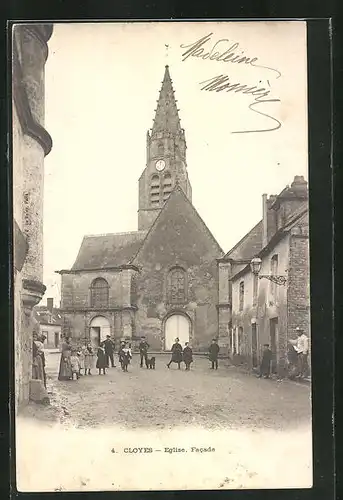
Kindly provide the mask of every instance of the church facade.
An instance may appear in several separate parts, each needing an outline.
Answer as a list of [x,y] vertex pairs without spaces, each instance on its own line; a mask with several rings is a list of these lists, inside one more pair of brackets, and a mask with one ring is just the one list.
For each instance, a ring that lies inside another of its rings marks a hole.
[[[173,88],[168,66],[166,67],[152,129],[146,133],[146,165],[139,181],[138,231],[90,236],[85,236],[72,269],[58,271],[61,276],[61,306],[63,317],[63,332],[76,340],[90,339],[95,346],[108,335],[118,339],[134,339],[144,335],[153,350],[169,350],[175,338],[179,337],[182,344],[190,340],[194,350],[206,350],[212,338],[228,336],[230,310],[228,282],[223,264],[217,265],[225,254],[192,204],[192,190],[187,170],[185,131],[181,127]],[[219,281],[219,271],[223,277]]]

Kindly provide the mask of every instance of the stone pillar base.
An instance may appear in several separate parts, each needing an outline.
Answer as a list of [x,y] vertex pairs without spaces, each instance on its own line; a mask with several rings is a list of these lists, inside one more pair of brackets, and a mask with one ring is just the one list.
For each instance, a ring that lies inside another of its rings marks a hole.
[[47,393],[42,380],[35,379],[31,379],[30,382],[30,392],[29,396],[30,400],[35,402],[38,403],[46,404],[50,404],[50,400]]

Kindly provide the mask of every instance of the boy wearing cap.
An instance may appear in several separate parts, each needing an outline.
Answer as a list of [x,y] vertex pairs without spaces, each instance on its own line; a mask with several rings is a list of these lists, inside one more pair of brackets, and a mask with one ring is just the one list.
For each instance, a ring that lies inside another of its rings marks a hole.
[[144,336],[142,336],[141,339],[141,341],[139,345],[140,357],[140,366],[142,369],[143,365],[143,360],[144,360],[146,368],[148,368],[148,351],[149,345],[146,341]]

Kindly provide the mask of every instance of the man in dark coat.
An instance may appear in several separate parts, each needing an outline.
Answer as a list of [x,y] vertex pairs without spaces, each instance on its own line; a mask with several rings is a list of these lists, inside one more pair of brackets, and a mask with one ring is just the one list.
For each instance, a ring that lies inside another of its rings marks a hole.
[[140,357],[140,366],[142,369],[143,365],[143,360],[144,360],[146,368],[148,368],[148,355],[147,357],[149,345],[146,341],[144,336],[142,336],[141,339],[141,341],[139,345]]
[[113,341],[110,337],[111,336],[107,334],[106,339],[103,343],[104,351],[105,351],[106,363],[107,367],[109,367],[109,361],[111,361],[111,365],[113,368],[115,367],[114,362],[114,355],[115,345]]
[[173,362],[178,364],[178,369],[180,369],[180,365],[182,361],[182,347],[180,343],[179,342],[179,338],[175,338],[175,343],[173,344],[171,349],[172,355],[170,362],[167,365],[168,368],[170,368],[170,364]]
[[264,344],[264,349],[261,363],[260,368],[260,372],[259,377],[260,379],[263,375],[264,378],[269,378],[270,376],[271,368],[272,356],[272,352],[269,346],[269,344]]
[[190,370],[190,366],[193,361],[192,350],[187,341],[185,344],[185,347],[183,351],[183,360],[186,366],[186,371],[188,371]]
[[219,346],[217,342],[217,339],[213,339],[211,344],[209,348],[209,360],[210,360],[212,364],[211,369],[218,369],[218,362]]

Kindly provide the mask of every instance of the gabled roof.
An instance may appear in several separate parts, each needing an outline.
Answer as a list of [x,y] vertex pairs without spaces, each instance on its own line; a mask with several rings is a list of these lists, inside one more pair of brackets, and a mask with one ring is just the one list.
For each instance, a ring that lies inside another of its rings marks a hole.
[[191,209],[198,220],[204,231],[210,238],[217,248],[220,255],[223,256],[224,252],[217,241],[214,237],[197,211],[194,206],[188,198],[179,183],[176,183],[174,188],[159,214],[152,225],[147,233],[145,238],[140,247],[139,247],[135,256],[130,263],[134,264],[136,259],[143,248],[145,244],[149,239],[150,236],[154,231],[158,224],[160,219],[168,208],[168,204],[169,205],[175,196],[181,196],[183,201],[191,207]]
[[33,308],[34,317],[37,321],[39,324],[43,324],[45,325],[49,324],[58,326],[62,325],[63,321],[62,319],[62,315],[59,309],[57,308],[53,308],[51,313],[48,309],[47,306],[37,306]]
[[242,260],[246,260],[250,259],[259,252],[262,248],[262,219],[225,255],[224,259]]
[[90,235],[84,237],[77,257],[72,269],[74,271],[79,270],[104,269],[114,267],[118,267],[129,264],[135,255],[147,233],[146,231],[133,231],[135,232],[116,233],[112,233],[100,235]]
[[[292,213],[286,222],[284,226],[277,231],[269,241],[265,247],[261,248],[260,252],[254,255],[255,256],[262,257],[267,254],[288,234],[291,229],[300,223],[304,221],[308,214],[308,204],[309,203],[305,202],[300,205],[297,210]],[[231,277],[233,281],[243,275],[250,270],[250,263]]]

